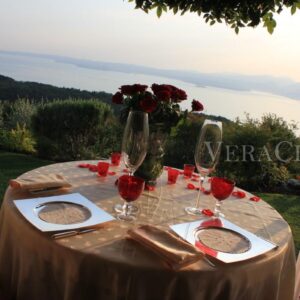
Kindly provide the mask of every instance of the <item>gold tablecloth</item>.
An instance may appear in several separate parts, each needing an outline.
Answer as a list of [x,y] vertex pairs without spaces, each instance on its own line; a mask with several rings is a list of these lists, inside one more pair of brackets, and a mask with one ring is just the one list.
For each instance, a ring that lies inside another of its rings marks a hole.
[[[74,300],[78,299],[131,300],[174,300],[178,299],[193,300],[244,300],[291,300],[293,296],[295,273],[295,257],[293,240],[288,224],[273,208],[263,201],[253,202],[248,200],[249,192],[246,199],[230,198],[223,203],[222,210],[230,221],[254,233],[279,245],[278,249],[250,260],[232,264],[216,263],[218,267],[214,268],[203,259],[178,271],[169,270],[156,255],[133,241],[126,239],[126,230],[140,224],[152,224],[167,230],[169,225],[198,219],[185,213],[183,208],[196,202],[197,191],[185,188],[190,181],[180,177],[175,185],[167,185],[166,171],[164,172],[155,191],[145,192],[135,204],[139,206],[140,211],[136,223],[125,223],[116,220],[96,231],[54,241],[49,234],[43,233],[32,226],[17,210],[12,200],[17,199],[32,198],[32,195],[7,188],[0,216],[0,289],[8,299]],[[122,172],[122,168],[110,167],[110,171],[117,171],[116,175],[102,178],[91,172],[77,167],[78,161],[51,165],[23,174],[24,178],[47,173],[62,173],[73,186],[71,192],[79,192],[104,210],[114,215],[113,205],[121,202],[114,182]],[[202,207],[213,209],[215,202],[211,195],[202,195],[201,200]]]

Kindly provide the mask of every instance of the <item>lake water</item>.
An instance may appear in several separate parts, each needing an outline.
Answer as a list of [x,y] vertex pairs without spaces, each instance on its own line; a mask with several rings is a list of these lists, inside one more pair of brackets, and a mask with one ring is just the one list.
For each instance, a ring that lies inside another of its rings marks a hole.
[[[112,93],[116,92],[119,87],[124,84],[141,83],[150,85],[153,83],[167,83],[172,84],[185,90],[189,97],[190,101],[186,101],[182,104],[183,108],[190,108],[190,103],[192,99],[197,99],[204,103],[206,114],[220,115],[232,120],[237,117],[244,119],[245,113],[249,113],[251,117],[260,118],[263,114],[273,113],[283,118],[288,122],[293,121],[300,123],[300,101],[280,96],[252,91],[249,92],[228,90],[211,87],[199,87],[189,83],[177,80],[155,76],[115,72],[81,68],[71,64],[55,62],[54,60],[50,59],[11,54],[6,54],[0,53],[0,74],[8,76],[17,80],[38,82],[50,84],[62,87],[70,87],[89,90],[104,91]],[[300,129],[296,132],[300,135]]]

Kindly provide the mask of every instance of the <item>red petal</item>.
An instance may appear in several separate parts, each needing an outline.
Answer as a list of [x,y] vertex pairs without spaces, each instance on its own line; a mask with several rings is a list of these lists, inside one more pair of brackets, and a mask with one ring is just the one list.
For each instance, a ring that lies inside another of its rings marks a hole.
[[80,167],[78,168],[89,168],[90,164],[82,163],[76,166]]
[[193,178],[190,180],[197,182],[200,180],[197,178]]
[[242,199],[243,198],[246,196],[246,193],[242,191],[238,190],[237,190],[233,192],[232,191],[232,196]]
[[262,199],[261,198],[257,196],[254,196],[250,198],[251,201],[258,202]]
[[201,213],[207,216],[211,216],[209,217],[214,216],[214,213],[209,209],[204,209],[200,212],[203,212]]
[[116,175],[116,172],[112,171],[109,171],[108,174],[109,175],[114,176],[112,175]]
[[127,169],[123,169],[124,174],[125,173],[129,173],[129,170]]
[[196,189],[195,185],[191,183],[189,183],[188,185],[187,183],[187,188],[192,190]]
[[90,165],[89,168],[89,170],[93,172],[97,172],[98,170],[98,169],[97,165]]
[[155,190],[155,186],[149,185],[146,184],[145,186],[145,190],[150,191],[154,191]]

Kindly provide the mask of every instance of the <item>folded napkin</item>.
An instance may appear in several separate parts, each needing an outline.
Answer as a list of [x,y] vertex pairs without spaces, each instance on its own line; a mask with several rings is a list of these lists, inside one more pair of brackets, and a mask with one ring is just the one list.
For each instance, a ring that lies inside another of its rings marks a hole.
[[160,256],[171,268],[175,270],[193,263],[203,256],[203,254],[193,246],[172,234],[168,232],[159,229],[153,226],[148,225],[144,225],[135,229],[131,229],[127,232],[130,237],[134,240],[145,246]]
[[67,182],[67,181],[62,175],[56,174],[41,174],[32,178],[12,179],[9,183],[12,188],[32,191],[41,190],[51,188],[66,188],[71,187],[71,184]]

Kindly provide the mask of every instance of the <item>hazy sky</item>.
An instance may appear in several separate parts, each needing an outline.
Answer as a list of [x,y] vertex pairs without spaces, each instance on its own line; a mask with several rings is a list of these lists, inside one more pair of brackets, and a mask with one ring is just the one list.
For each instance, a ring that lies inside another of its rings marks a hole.
[[230,72],[248,74],[267,74],[277,76],[284,76],[300,81],[300,11],[293,16],[287,11],[276,17],[277,27],[273,35],[269,35],[264,28],[244,29],[237,35],[229,28],[224,25],[207,26],[201,18],[190,14],[183,16],[174,16],[170,13],[163,15],[159,20],[154,13],[148,15],[134,8],[134,4],[121,0],[0,0],[0,50],[10,50],[62,55],[81,58],[105,61],[137,64],[161,68],[196,70],[203,72]]

